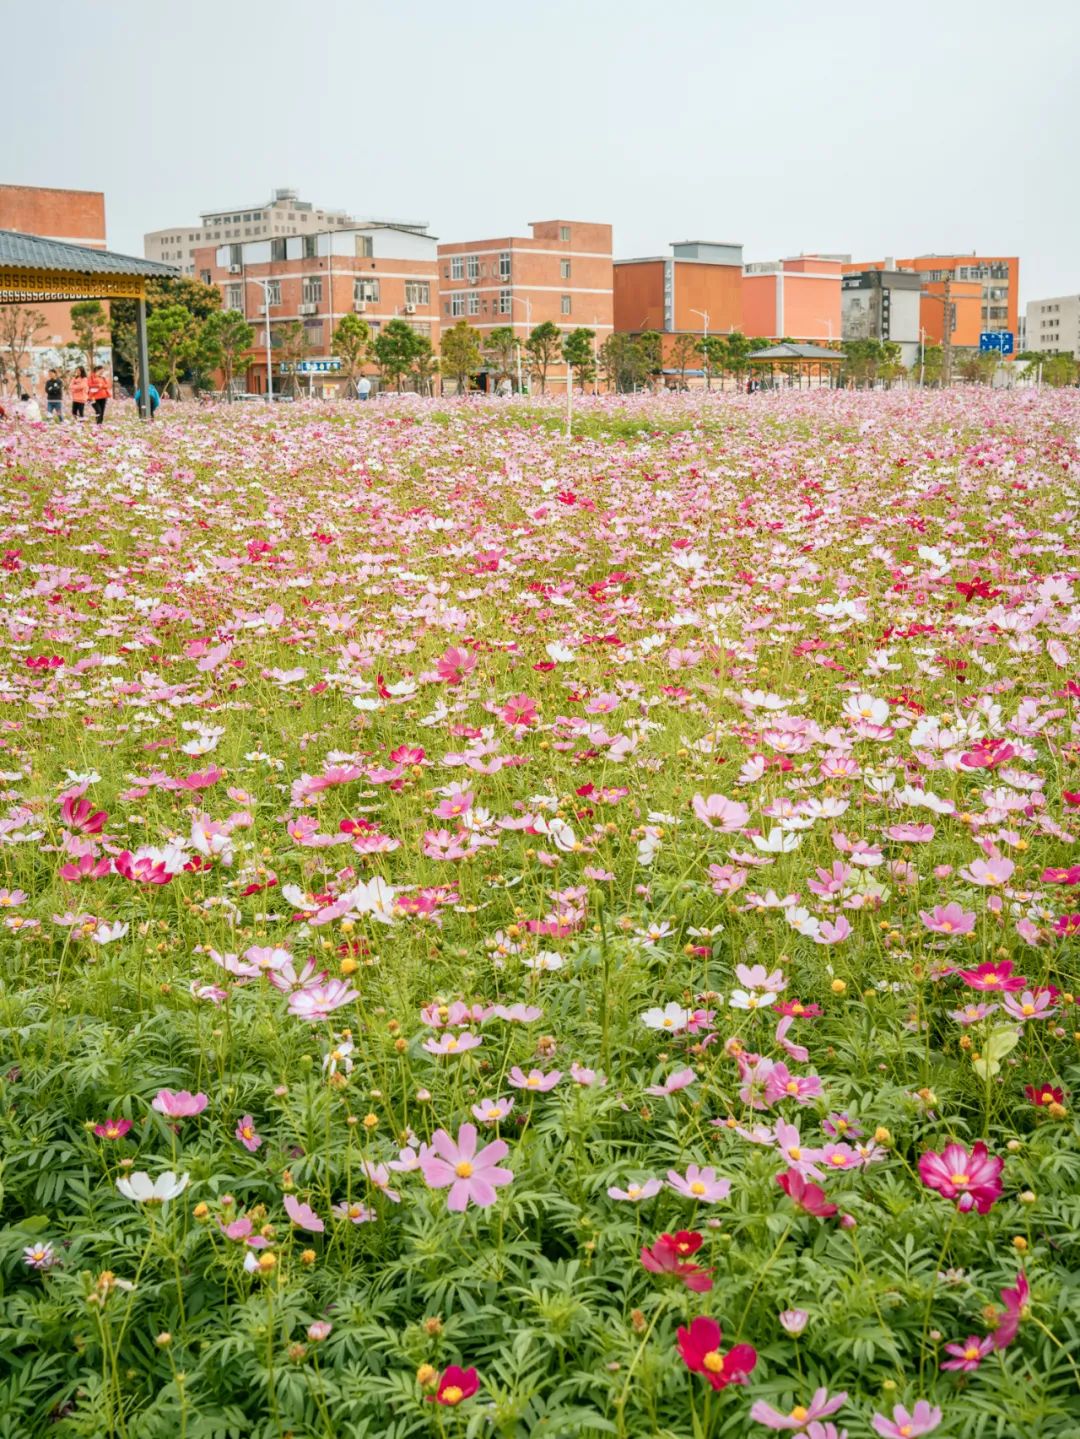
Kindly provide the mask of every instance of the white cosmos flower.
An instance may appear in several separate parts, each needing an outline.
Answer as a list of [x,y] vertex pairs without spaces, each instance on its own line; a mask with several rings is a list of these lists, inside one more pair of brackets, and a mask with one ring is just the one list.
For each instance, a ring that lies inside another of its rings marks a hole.
[[111,924],[99,924],[91,935],[92,940],[99,945],[104,945],[125,937],[129,930],[129,923],[115,922]]
[[794,907],[788,910],[786,917],[788,924],[799,933],[811,938],[815,938],[820,930],[820,921],[806,909],[801,907]]
[[576,659],[576,652],[564,644],[556,642],[545,645],[546,652],[551,660],[557,663],[570,663]]
[[664,1008],[654,1007],[644,1012],[641,1017],[643,1023],[651,1029],[677,1032],[685,1028],[690,1018],[690,1012],[675,1002],[670,1002]]
[[388,925],[396,922],[393,911],[396,898],[399,891],[385,882],[381,877],[376,876],[366,883],[361,882],[341,896],[341,902],[346,903],[352,911],[364,914],[370,914],[375,920]]
[[522,955],[521,959],[523,964],[533,971],[553,972],[563,967],[564,961],[563,957],[556,952],[544,950],[539,952],[534,956]]
[[190,1180],[189,1174],[178,1175],[172,1171],[165,1171],[153,1181],[145,1171],[137,1171],[116,1181],[117,1187],[121,1194],[135,1202],[142,1203],[163,1203],[176,1198],[184,1191]]
[[797,833],[785,833],[777,827],[773,827],[766,836],[754,835],[752,838],[754,846],[758,851],[765,853],[788,853],[794,851],[802,841]]

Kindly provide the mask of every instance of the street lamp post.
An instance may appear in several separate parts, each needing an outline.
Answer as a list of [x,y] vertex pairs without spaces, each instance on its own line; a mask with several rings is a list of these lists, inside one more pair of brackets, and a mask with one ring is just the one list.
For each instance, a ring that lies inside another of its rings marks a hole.
[[[531,300],[527,297],[519,297],[511,294],[511,301],[526,306],[526,329],[531,332]],[[517,367],[518,393],[522,393],[523,388],[522,379],[521,342],[517,342]],[[513,325],[512,313],[511,320]]]
[[265,342],[267,370],[267,404],[273,404],[272,356],[270,318],[269,314],[270,306],[269,293],[270,281],[257,277],[245,275],[245,281],[261,286],[264,297]]
[[704,328],[703,335],[703,355],[706,384],[706,389],[711,391],[711,373],[709,365],[708,345],[710,312],[691,309],[691,313],[698,315],[703,319]]

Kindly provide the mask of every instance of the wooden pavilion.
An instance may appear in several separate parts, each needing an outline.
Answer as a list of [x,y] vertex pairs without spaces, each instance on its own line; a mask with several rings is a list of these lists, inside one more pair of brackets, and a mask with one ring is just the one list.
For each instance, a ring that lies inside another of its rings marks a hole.
[[131,299],[137,301],[137,330],[139,406],[140,417],[151,420],[149,364],[146,331],[146,286],[149,279],[178,277],[179,270],[165,264],[12,231],[0,230],[0,305],[37,304],[60,301]]
[[801,388],[804,374],[810,384],[816,369],[818,384],[827,374],[829,384],[834,385],[845,356],[841,351],[817,345],[784,342],[752,353],[747,357],[752,368],[758,375],[767,368],[772,379],[778,373],[787,377],[791,383],[796,375]]

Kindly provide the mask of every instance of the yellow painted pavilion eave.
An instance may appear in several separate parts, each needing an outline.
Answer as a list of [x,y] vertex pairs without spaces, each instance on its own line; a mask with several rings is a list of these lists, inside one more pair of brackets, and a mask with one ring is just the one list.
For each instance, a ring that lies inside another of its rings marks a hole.
[[0,265],[0,304],[31,304],[55,301],[78,301],[86,299],[138,299],[146,296],[146,279],[141,276],[100,273],[86,273],[29,267]]

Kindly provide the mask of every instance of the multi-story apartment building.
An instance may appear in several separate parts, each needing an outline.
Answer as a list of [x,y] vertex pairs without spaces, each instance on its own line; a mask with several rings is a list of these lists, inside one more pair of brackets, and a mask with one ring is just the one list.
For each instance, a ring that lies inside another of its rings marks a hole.
[[[334,326],[347,313],[363,315],[375,336],[388,320],[399,317],[438,347],[439,325],[437,239],[420,226],[400,227],[374,222],[346,229],[236,241],[196,250],[195,268],[201,279],[220,288],[224,308],[242,312],[257,331],[249,366],[247,388],[257,394],[266,392],[265,330],[291,320],[304,324],[312,360],[329,360]],[[333,375],[326,375],[319,386],[328,394],[336,390]]]
[[1023,348],[1042,353],[1066,353],[1080,359],[1080,295],[1076,294],[1029,302],[1026,307],[1026,319]]
[[[439,285],[442,326],[450,326],[462,319],[485,335],[495,328],[509,326],[523,341],[537,325],[549,320],[566,333],[583,326],[595,331],[597,346],[607,339],[613,328],[612,226],[598,223],[556,220],[531,223],[532,237],[501,237],[438,245]],[[565,377],[558,366],[547,383],[564,384]]]
[[[922,284],[922,297],[920,325],[928,342],[940,344],[944,338],[945,285],[948,280],[953,319],[952,344],[961,348],[978,349],[980,333],[986,331],[1009,331],[1016,337],[1019,327],[1019,258],[1014,256],[981,256],[973,253],[966,255],[926,255],[896,261],[898,269],[916,272]],[[880,260],[845,265],[847,272],[886,268],[891,262]]]
[[[240,206],[201,213],[199,225],[178,225],[146,234],[143,239],[145,257],[177,266],[184,275],[195,276],[195,251],[210,245],[300,234],[311,235],[326,231],[348,229],[372,221],[359,221],[342,211],[318,206],[298,199],[298,192],[292,189],[276,189],[271,199],[259,205]],[[393,221],[401,229],[423,232],[427,226]]]
[[[97,249],[106,248],[105,200],[103,193],[40,187],[0,185],[0,228]],[[27,353],[26,372],[20,379],[30,388],[36,389],[45,371],[58,357],[59,350],[75,338],[70,319],[70,304],[55,302],[32,306],[44,316],[44,322]],[[98,349],[96,358],[108,361],[110,351],[107,345]]]
[[743,274],[743,302],[744,332],[750,336],[772,339],[786,338],[799,342],[839,341],[842,334],[841,282],[844,263],[850,257],[838,255],[801,254],[787,259],[747,264]]
[[687,241],[671,244],[671,257],[655,256],[618,260],[614,268],[614,313],[616,330],[623,333],[658,332],[661,336],[664,361],[670,361],[681,336],[703,337],[743,329],[742,244],[707,241]]
[[917,362],[920,344],[921,280],[911,271],[899,271],[887,260],[885,268],[845,273],[842,278],[842,331],[844,339],[872,339],[900,344],[901,363],[911,368]]

